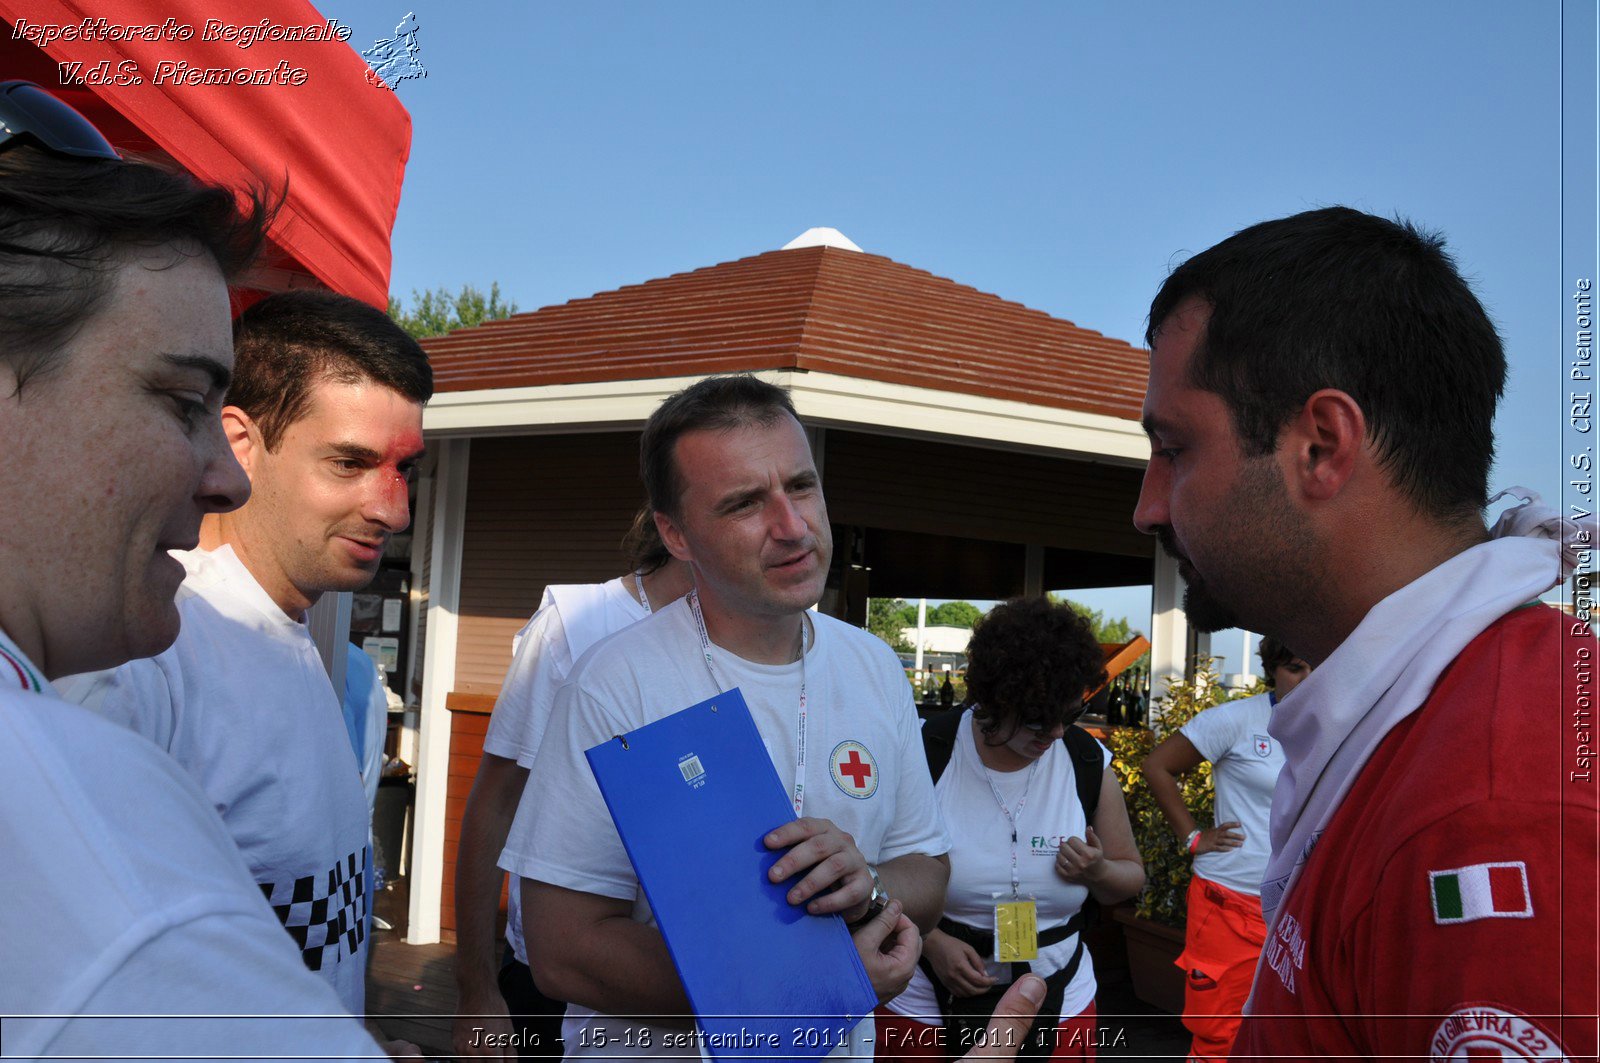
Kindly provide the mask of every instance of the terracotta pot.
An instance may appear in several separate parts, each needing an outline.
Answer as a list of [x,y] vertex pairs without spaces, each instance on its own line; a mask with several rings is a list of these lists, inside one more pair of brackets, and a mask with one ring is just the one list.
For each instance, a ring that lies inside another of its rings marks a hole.
[[1184,1006],[1185,974],[1175,962],[1184,949],[1185,931],[1183,927],[1173,927],[1136,915],[1131,907],[1120,906],[1112,910],[1113,917],[1123,925],[1131,977],[1135,995],[1147,1004],[1173,1014],[1181,1014]]

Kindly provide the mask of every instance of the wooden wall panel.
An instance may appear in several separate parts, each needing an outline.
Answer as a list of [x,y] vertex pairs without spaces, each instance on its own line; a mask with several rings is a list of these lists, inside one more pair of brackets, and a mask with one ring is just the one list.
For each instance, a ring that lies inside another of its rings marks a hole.
[[455,931],[454,894],[460,827],[467,799],[474,781],[489,717],[481,713],[458,711],[451,713],[450,767],[447,784],[446,819],[440,918],[442,930],[453,937]]
[[473,439],[464,538],[455,691],[493,693],[498,690],[511,658],[511,639],[537,607],[547,584],[599,582],[617,576],[625,569],[619,544],[645,494],[637,473],[637,432]]

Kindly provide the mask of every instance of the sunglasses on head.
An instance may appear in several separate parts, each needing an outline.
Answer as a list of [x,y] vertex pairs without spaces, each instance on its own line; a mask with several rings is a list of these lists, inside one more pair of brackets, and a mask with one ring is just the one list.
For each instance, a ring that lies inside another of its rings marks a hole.
[[30,81],[0,81],[0,152],[20,144],[32,144],[57,153],[77,157],[116,160],[121,158],[117,151],[92,123],[75,109]]

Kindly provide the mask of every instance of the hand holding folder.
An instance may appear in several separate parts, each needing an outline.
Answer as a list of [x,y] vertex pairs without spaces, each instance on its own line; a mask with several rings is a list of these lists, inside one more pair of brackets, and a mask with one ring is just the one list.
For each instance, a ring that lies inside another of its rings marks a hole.
[[740,692],[735,689],[587,750],[587,758],[695,1011],[698,1029],[694,1045],[716,1058],[749,1057],[815,1059],[848,1042],[849,1031],[872,1010],[877,998],[845,925],[838,916],[813,916],[787,902],[789,884],[768,882],[767,872],[782,854],[765,848],[763,836],[795,816]]

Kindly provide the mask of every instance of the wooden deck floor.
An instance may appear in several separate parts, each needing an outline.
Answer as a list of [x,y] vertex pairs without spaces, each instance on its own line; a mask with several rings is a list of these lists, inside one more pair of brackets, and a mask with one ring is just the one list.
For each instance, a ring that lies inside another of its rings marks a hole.
[[429,1058],[451,1055],[451,1025],[456,1003],[453,944],[406,945],[395,931],[373,931],[375,945],[367,979],[367,1011],[389,1037],[411,1041],[421,1047]]

